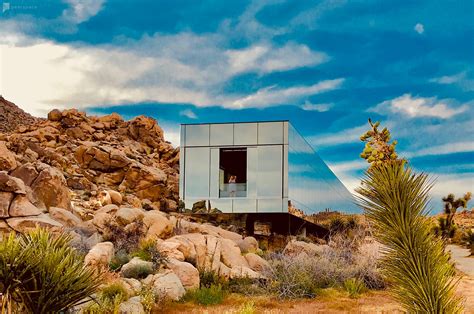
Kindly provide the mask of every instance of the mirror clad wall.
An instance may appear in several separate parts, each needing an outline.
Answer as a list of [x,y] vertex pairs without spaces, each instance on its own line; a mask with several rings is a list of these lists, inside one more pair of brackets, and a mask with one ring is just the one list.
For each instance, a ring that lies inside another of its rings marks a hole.
[[288,121],[273,121],[267,122],[200,124],[181,124],[180,197],[186,208],[192,211],[210,212],[210,210],[225,213],[263,213],[299,211],[307,215],[330,210],[351,213],[359,212],[351,194],[313,149]]

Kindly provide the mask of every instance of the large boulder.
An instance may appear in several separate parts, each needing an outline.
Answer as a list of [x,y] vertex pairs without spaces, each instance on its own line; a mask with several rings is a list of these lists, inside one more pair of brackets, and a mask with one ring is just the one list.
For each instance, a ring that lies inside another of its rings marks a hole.
[[144,211],[140,209],[136,208],[121,207],[116,213],[115,216],[118,223],[124,226],[129,224],[133,222],[141,220],[144,216]]
[[19,217],[32,216],[36,216],[41,215],[42,211],[32,204],[25,195],[17,195],[13,200],[10,205],[9,212],[10,217]]
[[63,225],[56,221],[52,219],[46,214],[42,214],[37,216],[22,217],[10,218],[6,220],[9,226],[17,232],[24,233],[34,229],[40,227],[51,229],[54,231],[62,229]]
[[86,265],[99,266],[108,266],[114,255],[114,246],[112,242],[102,242],[95,245],[88,253],[85,257],[84,262]]
[[116,205],[121,205],[123,200],[121,193],[114,190],[107,190],[108,194],[109,193],[111,200],[112,203]]
[[0,171],[10,171],[16,168],[17,167],[17,163],[15,157],[15,155],[6,147],[5,142],[1,141],[0,142]]
[[154,270],[154,266],[152,262],[146,261],[143,260],[138,257],[134,257],[129,262],[122,266],[121,271],[121,275],[126,278],[141,278],[145,277],[150,274],[152,274]]
[[246,237],[238,242],[238,245],[241,250],[242,253],[255,252],[258,250],[258,243],[256,239],[255,238],[250,236],[251,237]]
[[242,256],[240,249],[234,241],[227,239],[220,239],[221,245],[221,259],[223,263],[227,266],[231,268],[238,267],[249,267],[248,263],[244,256]]
[[286,246],[283,251],[283,254],[290,256],[295,257],[301,254],[309,256],[315,256],[319,255],[323,252],[324,248],[324,246],[306,242],[294,240],[291,240]]
[[129,165],[132,161],[121,151],[117,149],[107,146],[100,145],[95,143],[86,143],[76,149],[74,155],[77,161],[81,166],[82,168],[102,171],[107,172],[111,172],[116,170],[121,169]]
[[0,221],[0,241],[2,241],[2,234],[6,234],[11,232],[12,230],[8,224],[5,221],[1,220]]
[[199,288],[200,282],[199,272],[192,264],[174,259],[170,258],[168,261],[167,265],[179,278],[182,284],[186,290],[195,289]]
[[167,176],[165,172],[159,168],[138,164],[134,164],[130,166],[125,174],[125,177],[119,188],[121,190],[130,190],[135,191],[136,196],[142,199],[148,199],[151,201],[158,201],[164,197],[166,192],[166,184]]
[[61,223],[65,226],[69,227],[73,227],[78,226],[82,224],[82,220],[71,212],[66,210],[62,208],[54,207],[50,207],[49,209],[49,213],[52,218]]
[[6,192],[0,191],[0,218],[8,218],[9,216],[9,211],[10,203],[11,203],[13,199],[15,194],[11,192]]
[[113,223],[114,221],[113,217],[111,214],[104,212],[99,212],[101,213],[96,213],[91,221],[94,226],[97,227],[98,230],[103,231],[108,223]]
[[239,266],[231,268],[230,273],[230,278],[233,279],[242,278],[257,279],[262,278],[262,275],[254,271],[247,267],[243,266]]
[[168,270],[154,275],[150,275],[142,281],[143,284],[152,286],[155,293],[159,295],[163,295],[168,298],[172,300],[176,301],[183,297],[186,291],[181,282],[178,276],[171,271],[172,270]]
[[145,314],[145,311],[143,305],[142,305],[140,296],[136,296],[131,298],[130,298],[126,301],[120,304],[119,307],[119,314]]
[[166,214],[156,210],[152,210],[144,213],[143,222],[148,229],[147,236],[149,238],[162,238],[169,235],[173,232],[174,227],[172,222],[166,217]]
[[221,256],[222,252],[222,243],[219,238],[209,235],[205,235],[206,243],[206,252],[203,270],[217,273],[219,272]]
[[259,256],[253,253],[249,253],[245,255],[245,258],[250,268],[254,271],[258,272],[262,272],[270,268],[270,265],[266,260]]
[[138,279],[132,278],[121,278],[122,284],[127,291],[127,293],[131,296],[138,295],[140,292],[142,288],[142,284],[141,283]]
[[47,208],[54,207],[58,207],[67,209],[71,209],[71,196],[65,179],[62,173],[57,169],[44,164],[37,165],[37,170],[39,170],[39,174],[30,187],[34,190],[33,191],[40,201],[42,201]]
[[179,246],[179,243],[166,241],[157,244],[157,247],[160,253],[168,257],[169,258],[173,258],[177,260],[183,261],[186,259],[185,258],[182,252],[178,250]]
[[17,177],[18,178],[22,180],[26,185],[31,186],[32,182],[35,180],[38,175],[39,174],[34,165],[35,164],[29,163],[25,163],[16,168],[12,173],[11,171],[11,176]]
[[53,121],[60,121],[62,117],[62,113],[61,111],[57,109],[54,109],[50,111],[47,116],[48,120]]
[[149,117],[143,116],[138,116],[129,122],[128,131],[131,137],[136,140],[145,143],[149,146],[155,148],[159,148],[164,140],[164,136],[163,131],[157,123],[155,119]]
[[21,179],[11,176],[9,176],[6,172],[2,171],[0,171],[0,191],[7,192],[13,192],[17,194],[26,194],[26,188],[24,183]]
[[[197,254],[195,245],[192,240],[188,237],[187,236],[189,235],[178,235],[173,237],[166,240],[165,242],[173,242],[178,244],[180,245],[176,248],[183,254],[185,260],[194,264],[196,264],[196,258]],[[206,243],[205,242],[204,236],[200,235],[202,238],[202,243]]]

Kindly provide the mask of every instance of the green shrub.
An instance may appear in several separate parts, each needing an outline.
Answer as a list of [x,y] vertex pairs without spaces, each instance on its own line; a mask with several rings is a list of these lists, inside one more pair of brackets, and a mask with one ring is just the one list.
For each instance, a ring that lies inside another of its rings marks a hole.
[[99,298],[95,300],[91,303],[86,306],[83,310],[82,313],[87,314],[118,314],[120,305],[123,301],[124,300],[118,295],[111,299],[107,298]]
[[102,288],[98,294],[95,300],[86,307],[82,312],[89,314],[112,314],[118,313],[118,311],[120,304],[128,299],[128,294],[125,288],[122,283],[118,282],[114,282]]
[[118,297],[123,300],[127,300],[128,299],[128,295],[127,291],[121,282],[115,282],[103,288],[100,292],[101,296],[107,299],[113,299],[117,297]]
[[213,285],[223,285],[224,283],[223,281],[216,272],[207,270],[205,270],[199,272],[200,280],[200,287],[205,287],[209,288]]
[[467,245],[470,250],[471,255],[474,255],[474,232],[470,229],[468,229],[464,237],[465,242],[466,240]]
[[123,251],[127,253],[133,252],[138,248],[140,243],[140,239],[144,236],[146,232],[146,228],[143,222],[135,222],[127,226],[127,228],[124,228],[115,223],[111,222],[106,222],[104,225],[103,235],[104,233],[104,240],[107,241],[113,242],[116,252]]
[[215,285],[213,284],[209,287],[203,287],[199,289],[195,290],[189,290],[183,298],[184,301],[191,301],[203,305],[213,305],[222,303],[225,297],[226,293],[223,289],[221,285]]
[[312,259],[301,257],[289,257],[282,255],[275,255],[275,257],[270,260],[271,268],[269,275],[270,283],[267,287],[268,287],[270,293],[275,293],[280,299],[299,298],[310,298],[315,296],[315,293],[319,287],[316,281],[314,281],[312,267],[313,262]]
[[152,287],[148,286],[143,286],[139,294],[141,298],[141,302],[144,308],[146,314],[147,313],[151,313],[151,312],[156,301],[156,298],[155,293]]
[[350,297],[352,298],[356,298],[357,297],[362,293],[366,291],[366,287],[363,281],[357,278],[352,278],[345,280],[343,285],[344,289],[348,292]]
[[120,251],[117,251],[109,264],[109,269],[113,271],[117,271],[121,269],[121,267],[130,261],[130,258],[126,251],[122,250],[118,250]]
[[237,313],[240,314],[252,314],[256,313],[255,306],[253,301],[251,301],[246,303],[240,308],[239,309]]
[[226,290],[232,293],[237,293],[250,296],[251,295],[261,295],[267,293],[263,286],[265,284],[257,279],[245,278],[235,278],[230,280],[222,286]]
[[70,245],[71,237],[65,234],[53,235],[44,229],[37,228],[23,235],[16,236],[12,233],[0,242],[0,285],[3,296],[2,312],[10,306],[16,307],[19,312],[41,313],[48,312],[58,312],[66,310],[80,303],[96,291],[100,283],[100,276],[93,270],[84,266],[82,258]]
[[157,249],[156,241],[152,239],[148,240],[142,240],[139,245],[138,249],[132,252],[130,256],[137,257],[143,260],[153,262],[155,269],[158,269],[160,266],[165,264],[168,258]]

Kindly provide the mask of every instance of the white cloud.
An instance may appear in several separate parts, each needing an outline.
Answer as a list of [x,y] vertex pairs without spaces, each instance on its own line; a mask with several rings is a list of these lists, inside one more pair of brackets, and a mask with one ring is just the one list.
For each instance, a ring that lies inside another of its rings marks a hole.
[[178,147],[180,144],[180,130],[172,127],[163,127],[164,135],[165,140],[170,142],[174,147]]
[[464,71],[459,73],[451,75],[443,76],[431,79],[430,82],[434,82],[440,84],[452,84],[460,81],[466,78],[466,71]]
[[80,23],[86,21],[100,12],[103,7],[105,0],[66,0],[64,1],[70,5],[70,7],[63,11],[63,18],[67,20],[71,21],[75,23]]
[[452,143],[452,142],[440,145],[433,146],[422,149],[415,151],[404,153],[403,156],[408,158],[411,157],[415,157],[435,155],[453,154],[454,153],[470,152],[474,151],[474,142],[456,142]]
[[190,119],[196,119],[198,118],[196,114],[190,109],[187,109],[180,112],[181,117],[182,116],[184,116]]
[[224,106],[231,108],[258,107],[266,107],[277,104],[289,104],[303,97],[320,93],[339,88],[344,80],[342,79],[335,79],[333,80],[327,80],[308,86],[301,86],[285,88],[280,89],[275,86],[267,87],[259,90],[255,93],[247,96],[226,102]]
[[223,48],[225,39],[216,34],[197,35],[190,33],[182,33],[171,35],[156,34],[152,36],[146,36],[138,40],[124,40],[119,46],[109,45],[97,45],[93,47],[79,44],[58,43],[46,40],[34,39],[18,33],[18,29],[13,27],[3,28],[4,23],[0,22],[0,37],[1,69],[0,92],[7,98],[17,103],[30,113],[43,115],[52,108],[116,105],[149,101],[167,103],[191,103],[198,106],[224,105],[235,108],[267,106],[294,101],[302,97],[337,87],[343,80],[324,81],[310,86],[289,87],[285,89],[267,88],[250,95],[226,95],[221,92],[226,82],[239,73],[246,72],[266,73],[291,69],[323,62],[322,53],[312,51],[306,46],[289,43],[279,47],[268,44],[255,44],[240,51],[234,50],[230,51]]
[[[431,194],[434,207],[433,209],[433,213],[437,213],[442,210],[441,203],[441,198],[446,196],[447,194],[452,193],[459,197],[470,191],[474,191],[474,177],[472,173],[460,173],[458,174],[431,174],[432,178],[436,179],[435,183],[432,189],[430,194]],[[472,206],[472,203],[469,204]]]
[[334,173],[338,173],[341,174],[346,172],[355,171],[368,168],[368,163],[364,160],[359,159],[359,160],[348,161],[336,163],[329,163],[328,165]]
[[359,126],[343,130],[338,132],[318,134],[306,137],[309,142],[317,149],[320,147],[327,147],[336,146],[341,144],[352,143],[360,143],[360,136],[367,131],[368,127],[366,124]]
[[430,79],[429,81],[435,83],[448,85],[451,84],[455,84],[461,87],[463,90],[468,91],[474,91],[474,80],[470,79],[469,79],[467,71],[463,71],[458,73],[451,75],[442,76]]
[[232,73],[239,73],[253,71],[264,73],[287,70],[300,67],[316,65],[327,61],[328,57],[323,53],[311,51],[306,45],[300,45],[289,43],[280,48],[264,45],[255,45],[246,49],[236,50],[230,50],[226,52],[229,59],[229,63]]
[[333,106],[333,104],[328,104],[324,103],[318,104],[312,104],[312,103],[308,101],[304,101],[306,102],[300,107],[304,110],[307,111],[311,111],[326,112],[330,110]]
[[466,111],[469,108],[467,104],[454,108],[448,106],[449,100],[439,100],[435,97],[430,98],[418,97],[414,97],[410,94],[405,94],[401,96],[390,100],[382,102],[375,107],[368,110],[371,111],[382,113],[388,110],[393,113],[401,113],[411,118],[420,117],[434,117],[446,119]]
[[424,25],[420,23],[418,23],[414,26],[414,30],[419,34],[423,34],[425,30],[424,29]]

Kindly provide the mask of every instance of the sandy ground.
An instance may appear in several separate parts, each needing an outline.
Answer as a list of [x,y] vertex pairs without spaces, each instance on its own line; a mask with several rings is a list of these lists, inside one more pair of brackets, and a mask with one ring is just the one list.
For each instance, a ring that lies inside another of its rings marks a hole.
[[474,256],[470,256],[470,250],[456,245],[448,245],[447,248],[451,253],[453,259],[456,265],[456,268],[466,275],[474,278]]
[[[372,313],[376,314],[391,313],[403,313],[402,309],[398,303],[391,297],[389,291],[371,291],[362,295],[356,299],[349,298],[346,293],[340,290],[332,289],[328,289],[328,291],[314,299],[310,299],[289,301],[282,301],[268,297],[247,297],[240,295],[232,295],[226,298],[224,304],[213,306],[198,306],[192,303],[178,304],[172,304],[166,308],[165,313],[198,313],[221,314],[235,314],[240,312],[245,304],[252,303],[256,313],[330,313]],[[474,257],[469,257],[469,250],[463,248],[458,246],[451,245],[447,247],[451,251],[453,259],[462,276],[457,289],[459,295],[464,297],[465,313],[474,314]]]
[[463,277],[460,282],[458,288],[458,293],[464,297],[465,301],[465,307],[466,313],[474,314],[474,257],[470,255],[470,250],[464,248],[456,245],[448,245],[447,249],[451,252],[454,261],[457,269],[462,273]]

